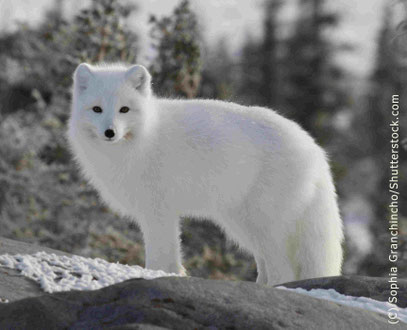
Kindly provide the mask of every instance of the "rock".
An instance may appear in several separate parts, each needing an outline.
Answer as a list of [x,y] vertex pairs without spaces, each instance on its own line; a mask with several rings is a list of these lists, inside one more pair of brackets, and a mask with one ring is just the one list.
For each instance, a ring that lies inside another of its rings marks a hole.
[[[134,279],[94,291],[75,291],[46,294],[42,293],[36,283],[14,275],[10,270],[2,269],[0,285],[0,296],[4,295],[13,302],[0,305],[0,329],[58,329],[62,328],[79,329],[97,329],[101,328],[120,329],[280,329],[402,329],[403,325],[389,326],[386,316],[287,291],[255,284],[251,282],[211,280],[195,278],[166,277],[152,280]],[[1,239],[2,243],[0,253],[33,253],[43,250],[55,253],[59,252],[9,240]],[[334,285],[338,283],[338,288],[344,288],[346,294],[358,291],[351,291],[351,277],[318,279],[318,285]],[[368,292],[373,298],[377,293],[372,290],[382,288],[380,284],[371,284],[364,292]],[[298,284],[286,283],[286,287]],[[12,289],[19,293],[14,295]]]
[[[334,289],[338,292],[345,295],[360,297],[366,297],[381,301],[387,302],[390,295],[390,285],[387,278],[356,276],[337,276],[335,277],[318,278],[312,279],[304,280],[282,284],[280,285],[290,288],[302,288],[307,290],[316,289]],[[402,308],[407,308],[407,279],[397,279],[398,291],[398,300],[397,305]]]
[[153,326],[165,329],[286,329],[397,329],[401,326],[391,327],[384,316],[362,310],[352,308],[282,290],[267,287],[248,282],[238,282],[189,278],[168,277],[152,280],[131,280],[95,291],[75,291],[50,294],[0,305],[0,329],[56,329],[68,327],[72,329],[91,329],[114,326],[121,329],[126,325],[128,329],[154,329]]

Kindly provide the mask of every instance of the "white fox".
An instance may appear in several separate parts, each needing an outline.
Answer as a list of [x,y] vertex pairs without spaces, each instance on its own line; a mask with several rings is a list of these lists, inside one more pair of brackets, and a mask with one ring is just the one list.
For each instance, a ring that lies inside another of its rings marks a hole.
[[212,100],[176,100],[156,98],[152,95],[150,74],[142,65],[104,64],[93,66],[83,63],[78,66],[74,74],[72,111],[69,123],[68,138],[73,154],[87,178],[110,207],[121,214],[137,220],[143,233],[146,252],[146,268],[182,273],[179,220],[184,216],[211,219],[225,231],[228,237],[253,254],[257,264],[258,283],[272,285],[282,282],[324,276],[339,275],[341,271],[343,230],[336,199],[335,189],[325,153],[299,125],[268,109]]

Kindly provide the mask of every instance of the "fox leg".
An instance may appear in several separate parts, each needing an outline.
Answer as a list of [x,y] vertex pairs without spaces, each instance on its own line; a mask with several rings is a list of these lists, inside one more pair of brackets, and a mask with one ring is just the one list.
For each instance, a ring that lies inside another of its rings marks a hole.
[[181,259],[181,252],[179,221],[177,218],[172,218],[170,222],[166,216],[167,220],[159,219],[150,219],[147,225],[142,228],[144,237],[146,258],[146,269],[161,270],[170,273],[184,274],[185,270],[182,266]]

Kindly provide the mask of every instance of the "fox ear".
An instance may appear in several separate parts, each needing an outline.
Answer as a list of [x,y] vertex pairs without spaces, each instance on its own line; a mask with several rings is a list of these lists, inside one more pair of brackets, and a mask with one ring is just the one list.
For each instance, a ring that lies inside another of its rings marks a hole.
[[88,87],[90,79],[92,75],[91,66],[86,63],[81,63],[76,69],[74,73],[74,83],[79,94],[83,93]]
[[145,67],[141,65],[132,65],[127,71],[125,75],[126,79],[131,85],[134,88],[147,97],[150,96],[151,92],[151,76]]

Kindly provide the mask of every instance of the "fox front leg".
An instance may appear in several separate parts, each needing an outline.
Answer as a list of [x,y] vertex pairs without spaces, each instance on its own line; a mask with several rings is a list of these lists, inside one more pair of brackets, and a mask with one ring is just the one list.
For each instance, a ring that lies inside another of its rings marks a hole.
[[146,262],[145,266],[147,269],[162,270],[168,273],[175,273],[185,275],[185,270],[182,265],[181,258],[181,247],[179,227],[179,220],[174,217],[170,222],[166,216],[167,220],[159,219],[151,219],[146,226],[143,226],[143,231],[145,246]]

